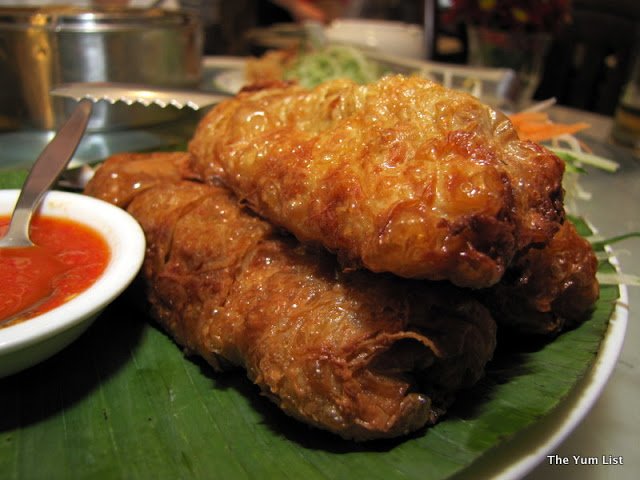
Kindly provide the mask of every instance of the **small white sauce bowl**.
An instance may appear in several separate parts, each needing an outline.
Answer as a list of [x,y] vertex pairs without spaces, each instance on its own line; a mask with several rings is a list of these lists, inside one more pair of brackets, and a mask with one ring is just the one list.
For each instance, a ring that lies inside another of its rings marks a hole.
[[[145,251],[145,240],[143,232],[136,220],[123,210],[108,203],[85,195],[50,190],[45,196],[40,209],[42,215],[71,219],[94,229],[105,239],[110,249],[110,258],[104,272],[90,287],[67,302],[45,313],[11,326],[0,328],[0,377],[8,376],[43,361],[67,346],[89,327],[98,314],[121,293],[133,280],[141,267]],[[0,215],[10,215],[18,198],[19,190],[0,190]]]

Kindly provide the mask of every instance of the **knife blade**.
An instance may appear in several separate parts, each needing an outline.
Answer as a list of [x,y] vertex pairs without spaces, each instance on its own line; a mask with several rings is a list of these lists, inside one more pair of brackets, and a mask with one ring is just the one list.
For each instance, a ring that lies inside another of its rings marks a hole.
[[171,106],[181,109],[187,107],[196,110],[213,105],[229,98],[229,95],[222,95],[201,91],[168,88],[148,85],[108,82],[77,82],[63,84],[51,90],[50,94],[54,96],[71,98],[79,101],[84,98],[88,99],[94,102],[105,101],[110,103],[123,102],[129,105],[137,103],[147,106],[154,104],[163,108]]

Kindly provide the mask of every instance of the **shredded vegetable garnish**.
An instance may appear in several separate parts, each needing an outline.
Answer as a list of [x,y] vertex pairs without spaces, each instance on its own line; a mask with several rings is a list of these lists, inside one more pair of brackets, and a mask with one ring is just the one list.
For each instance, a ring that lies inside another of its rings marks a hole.
[[379,63],[368,60],[363,53],[353,47],[338,45],[330,45],[326,47],[298,55],[295,62],[285,70],[284,75],[285,79],[294,79],[307,88],[313,87],[327,80],[339,78],[349,78],[358,83],[362,84],[374,81],[380,77],[382,73]]
[[610,172],[614,172],[618,170],[619,164],[611,160],[589,153],[581,151],[552,146],[551,149],[553,151],[569,165],[579,171],[583,171],[583,165],[588,165]]

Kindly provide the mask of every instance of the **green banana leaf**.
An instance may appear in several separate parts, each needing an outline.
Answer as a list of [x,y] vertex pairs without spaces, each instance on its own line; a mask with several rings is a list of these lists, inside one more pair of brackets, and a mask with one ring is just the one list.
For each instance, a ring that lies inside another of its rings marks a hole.
[[[241,371],[215,375],[201,360],[186,358],[181,350],[138,309],[130,291],[106,309],[79,340],[52,358],[19,374],[0,380],[0,470],[3,479],[271,479],[443,479],[470,467],[475,460],[551,412],[583,377],[594,362],[620,291],[617,286],[603,286],[600,299],[590,320],[550,342],[502,344],[481,383],[460,397],[446,417],[437,425],[400,440],[359,444],[341,440],[330,434],[313,429],[288,418],[258,392]],[[612,266],[603,262],[602,270],[612,271]]]

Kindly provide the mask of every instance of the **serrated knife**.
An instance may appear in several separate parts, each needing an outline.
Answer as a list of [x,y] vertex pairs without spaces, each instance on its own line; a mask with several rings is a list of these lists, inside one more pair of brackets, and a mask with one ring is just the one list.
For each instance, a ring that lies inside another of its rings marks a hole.
[[138,103],[145,106],[156,105],[163,107],[171,106],[181,109],[185,107],[198,110],[218,103],[230,97],[226,95],[220,95],[202,91],[177,89],[147,85],[107,82],[78,82],[61,85],[51,90],[50,95],[71,98],[79,101],[85,98],[94,102],[105,101],[110,103],[123,102],[129,105]]

